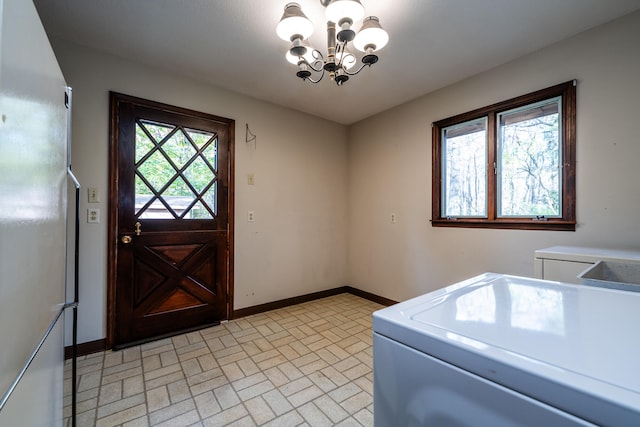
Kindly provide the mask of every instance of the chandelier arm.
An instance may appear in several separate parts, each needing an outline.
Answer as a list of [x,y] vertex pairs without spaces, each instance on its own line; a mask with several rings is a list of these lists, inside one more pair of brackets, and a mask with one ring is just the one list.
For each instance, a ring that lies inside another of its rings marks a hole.
[[365,64],[367,63],[363,64],[362,64],[358,70],[354,72],[351,72],[346,69],[344,69],[345,74],[351,76],[353,76],[359,74],[364,68],[368,66],[369,66],[370,68],[371,64]]
[[344,65],[349,59],[350,57],[354,64],[357,62],[357,57],[353,54],[349,52],[346,52],[346,54],[344,53],[342,54],[341,61],[341,66],[346,72],[348,69],[348,67]]
[[304,79],[305,81],[307,80],[314,84],[316,84],[320,82],[323,78],[325,73],[323,69],[318,80],[313,80],[313,79],[309,77]]
[[312,55],[314,59],[315,60],[311,63],[310,63],[303,58],[305,62],[313,71],[318,72],[324,71],[324,57],[321,52],[315,49],[312,51]]
[[320,75],[319,79],[316,82],[316,83],[321,81],[323,78],[325,74],[326,73],[324,69],[323,69],[321,74]]
[[[321,61],[314,61],[313,64],[311,64],[304,59],[301,61],[303,62],[313,71],[318,73],[324,71],[323,67],[323,62]],[[319,64],[318,67],[319,68],[314,67],[315,64]]]

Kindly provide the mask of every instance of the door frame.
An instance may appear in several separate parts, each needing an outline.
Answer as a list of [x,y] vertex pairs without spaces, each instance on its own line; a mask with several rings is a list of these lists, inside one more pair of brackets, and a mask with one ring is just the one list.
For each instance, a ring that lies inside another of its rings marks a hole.
[[235,176],[235,120],[197,111],[110,91],[109,96],[110,125],[109,130],[108,189],[108,226],[107,235],[108,247],[107,270],[107,314],[106,337],[106,349],[111,349],[114,343],[116,314],[116,289],[118,245],[118,217],[117,176],[119,164],[118,118],[117,114],[118,106],[120,101],[137,104],[174,113],[204,117],[229,123],[228,172],[227,180],[228,184],[228,229],[227,280],[225,284],[227,292],[226,309],[226,320],[231,319],[233,314],[234,288],[234,248]]

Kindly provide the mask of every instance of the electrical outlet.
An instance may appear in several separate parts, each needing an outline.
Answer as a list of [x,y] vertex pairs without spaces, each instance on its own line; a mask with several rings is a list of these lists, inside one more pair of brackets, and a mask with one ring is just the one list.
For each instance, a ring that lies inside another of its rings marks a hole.
[[94,187],[90,187],[89,189],[88,187],[88,202],[91,203],[99,203],[100,201],[100,196],[99,191],[98,189]]
[[95,208],[91,208],[87,210],[87,222],[90,223],[100,223],[100,209]]
[[394,224],[397,222],[397,217],[396,213],[391,213],[391,223]]
[[255,222],[255,215],[254,211],[248,211],[248,215],[247,218],[248,222]]

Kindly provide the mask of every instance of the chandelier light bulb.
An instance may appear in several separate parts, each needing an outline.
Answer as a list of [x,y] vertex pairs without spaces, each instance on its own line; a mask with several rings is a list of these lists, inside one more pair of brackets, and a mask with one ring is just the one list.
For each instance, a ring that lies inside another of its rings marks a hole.
[[276,28],[277,35],[282,39],[286,41],[292,41],[293,38],[299,38],[306,39],[313,33],[313,23],[306,17],[298,3],[288,3],[285,7],[283,15]]
[[327,6],[325,12],[327,19],[339,25],[342,19],[350,19],[353,23],[361,20],[364,15],[365,10],[359,0],[332,0]]
[[363,52],[373,52],[382,49],[388,43],[389,39],[388,33],[382,28],[377,17],[371,16],[364,19],[362,27],[354,39],[353,44],[357,49]]

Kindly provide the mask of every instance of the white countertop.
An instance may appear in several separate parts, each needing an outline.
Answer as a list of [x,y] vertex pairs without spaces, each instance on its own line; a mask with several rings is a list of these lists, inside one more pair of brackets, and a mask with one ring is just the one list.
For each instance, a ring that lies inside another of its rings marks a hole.
[[561,246],[554,246],[535,251],[535,258],[553,259],[569,261],[594,263],[600,260],[624,262],[625,261],[640,262],[640,250],[623,250],[587,247]]

